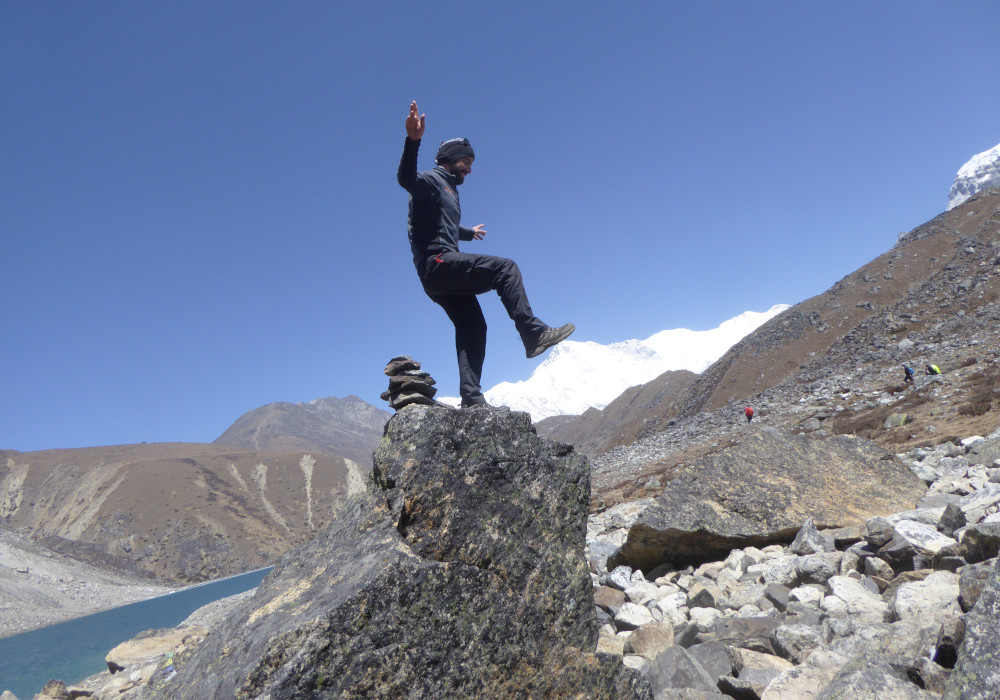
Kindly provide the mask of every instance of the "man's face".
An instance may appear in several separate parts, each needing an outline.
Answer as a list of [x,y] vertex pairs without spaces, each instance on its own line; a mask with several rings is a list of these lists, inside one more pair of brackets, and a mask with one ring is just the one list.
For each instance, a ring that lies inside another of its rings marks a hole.
[[459,185],[463,183],[466,175],[470,174],[472,169],[473,158],[465,157],[445,165],[445,168],[456,177],[456,184]]

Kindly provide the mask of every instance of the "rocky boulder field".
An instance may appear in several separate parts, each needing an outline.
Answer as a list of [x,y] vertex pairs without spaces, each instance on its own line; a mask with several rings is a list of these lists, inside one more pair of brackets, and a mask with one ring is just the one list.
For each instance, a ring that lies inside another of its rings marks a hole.
[[[997,698],[1000,629],[1000,461],[1000,433],[893,454],[861,438],[804,436],[752,425],[738,444],[719,450],[698,470],[693,463],[675,492],[669,483],[658,496],[618,504],[589,516],[589,464],[570,447],[537,437],[526,415],[499,409],[463,410],[410,406],[387,425],[367,493],[354,499],[322,535],[286,556],[253,596],[229,604],[226,618],[154,634],[147,655],[120,656],[121,675],[100,674],[69,690],[99,698],[357,698],[364,697],[443,698]],[[682,493],[688,509],[674,503]]]
[[[588,534],[588,554],[602,628],[598,649],[623,656],[623,662],[650,677],[657,698],[679,697],[796,698],[997,698],[1000,669],[996,656],[1000,629],[996,592],[1000,579],[997,561],[1000,533],[1000,463],[982,464],[1000,445],[1000,433],[967,441],[968,445],[916,449],[898,458],[926,486],[912,507],[832,529],[818,529],[812,517],[804,521],[791,543],[736,547],[725,556],[678,570],[668,562],[649,568],[649,557],[639,557],[645,568],[614,564],[630,551],[630,541],[648,541],[651,530],[687,543],[682,556],[687,562],[700,540],[706,551],[714,551],[727,518],[717,515],[663,523],[660,513],[677,498],[669,487],[662,498],[621,504],[591,518]],[[864,494],[844,491],[840,495],[842,522],[854,519]],[[775,491],[774,507],[780,509],[787,495]],[[831,503],[815,503],[830,518]],[[891,454],[884,472],[896,474]]]

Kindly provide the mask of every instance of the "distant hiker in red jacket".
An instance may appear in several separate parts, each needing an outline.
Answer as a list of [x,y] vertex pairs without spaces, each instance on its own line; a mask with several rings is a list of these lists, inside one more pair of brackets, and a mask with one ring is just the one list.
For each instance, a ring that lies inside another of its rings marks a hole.
[[747,406],[744,411],[748,424],[751,422],[754,416],[754,411],[752,407]]

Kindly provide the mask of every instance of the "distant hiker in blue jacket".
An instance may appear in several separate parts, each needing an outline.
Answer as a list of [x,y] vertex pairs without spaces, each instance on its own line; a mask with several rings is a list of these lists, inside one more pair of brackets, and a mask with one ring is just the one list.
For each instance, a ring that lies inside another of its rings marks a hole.
[[904,382],[914,383],[914,369],[905,364],[903,365],[904,373]]
[[525,292],[519,268],[513,260],[495,256],[468,254],[459,251],[459,241],[482,240],[487,233],[483,224],[470,228],[460,225],[461,210],[457,189],[471,172],[476,153],[467,139],[455,138],[442,142],[435,156],[436,167],[426,172],[417,172],[417,154],[425,128],[425,118],[413,101],[405,123],[407,135],[397,175],[398,182],[409,194],[408,235],[414,264],[425,293],[445,311],[454,325],[462,408],[486,404],[480,385],[486,345],[486,322],[476,296],[495,289],[522,339],[528,359],[535,357],[568,337],[576,329],[572,323],[554,329],[542,322],[532,311]]

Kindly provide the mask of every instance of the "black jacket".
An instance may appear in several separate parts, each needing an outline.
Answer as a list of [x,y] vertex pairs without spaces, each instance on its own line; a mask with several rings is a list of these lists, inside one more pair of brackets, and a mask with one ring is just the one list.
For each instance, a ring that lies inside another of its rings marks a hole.
[[408,237],[418,275],[422,278],[426,259],[441,252],[457,252],[459,240],[468,241],[473,240],[474,230],[460,225],[461,210],[455,177],[440,166],[425,172],[417,173],[417,156],[420,142],[406,138],[397,176],[398,183],[410,194],[408,221]]

